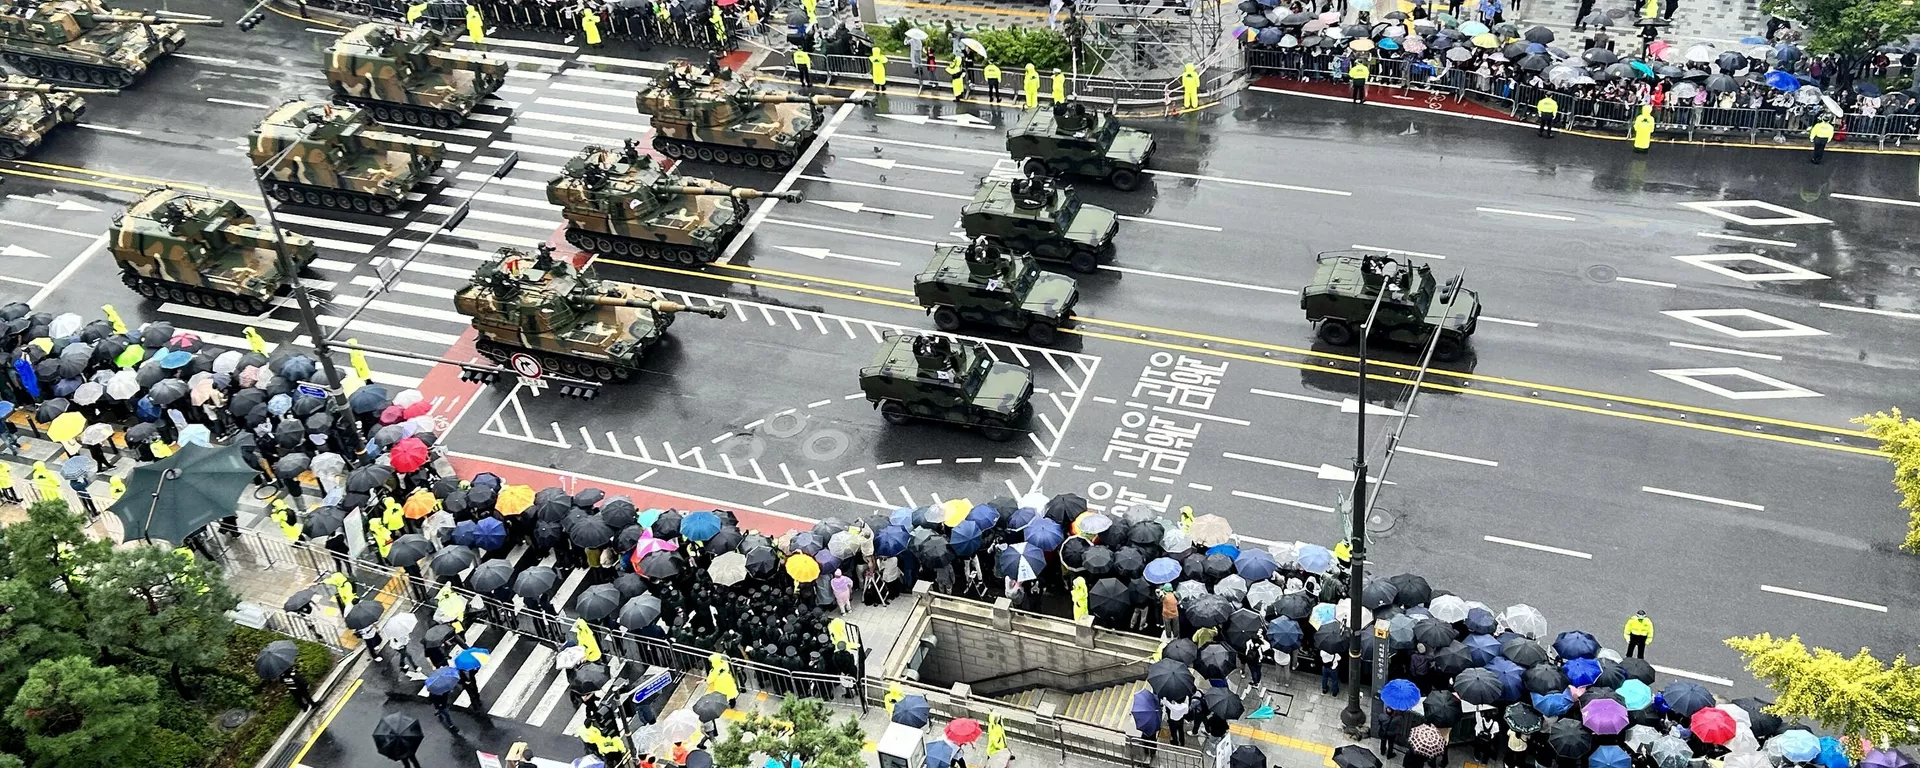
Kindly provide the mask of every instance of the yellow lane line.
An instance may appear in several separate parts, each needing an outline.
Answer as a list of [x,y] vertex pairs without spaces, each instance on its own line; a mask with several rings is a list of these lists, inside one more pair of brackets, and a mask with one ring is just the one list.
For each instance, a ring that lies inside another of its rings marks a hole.
[[144,194],[150,190],[66,177],[34,173],[10,168],[0,168],[0,175],[13,175],[59,182],[69,182],[94,187],[140,194]]
[[703,277],[717,281],[741,283],[754,286],[796,291],[809,294],[856,301],[890,307],[923,311],[919,305],[870,297],[844,294],[840,292],[759,280],[750,278],[722,276],[676,269],[622,260],[599,258],[596,262],[605,263],[684,276]]
[[[117,173],[35,161],[15,161],[20,165],[121,180],[139,182],[162,186],[194,190],[201,190],[227,197],[262,200],[257,193],[244,193],[218,189],[202,184]],[[64,180],[80,180],[58,177]],[[143,193],[149,190],[136,190]]]
[[321,722],[319,727],[293,758],[290,765],[299,766],[312,747],[325,732],[335,718],[362,686],[363,680],[355,679],[346,693],[334,707],[329,711]]

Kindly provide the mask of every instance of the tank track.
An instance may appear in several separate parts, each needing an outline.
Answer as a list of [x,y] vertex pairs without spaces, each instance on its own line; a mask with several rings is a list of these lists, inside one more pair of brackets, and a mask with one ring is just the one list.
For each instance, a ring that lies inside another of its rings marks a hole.
[[265,182],[269,195],[284,204],[374,215],[383,215],[387,212],[398,210],[404,206],[404,201],[396,201],[356,191],[324,188],[277,180],[269,180]]
[[245,315],[258,315],[270,308],[268,303],[254,296],[232,294],[143,276],[133,271],[123,270],[122,275],[123,282],[141,296],[152,299]]
[[804,144],[794,150],[764,150],[669,138],[656,134],[652,142],[654,149],[671,158],[772,170],[783,170],[791,168],[797,160],[798,152],[804,149]]
[[483,337],[476,337],[475,348],[478,353],[497,365],[510,368],[509,359],[516,353],[528,353],[539,360],[544,370],[575,378],[606,383],[620,383],[628,381],[637,369],[627,367],[604,361],[592,360],[505,344]]
[[10,160],[25,157],[29,150],[27,146],[18,141],[8,138],[0,138],[0,160]]
[[0,59],[15,70],[32,77],[65,83],[113,88],[126,88],[134,84],[138,78],[133,72],[118,68],[35,56],[13,52],[0,54]]
[[464,122],[468,116],[455,112],[394,103],[371,99],[336,94],[333,100],[366,109],[374,121],[385,124],[446,129],[456,128]]
[[[602,256],[633,257],[653,261],[672,262],[687,266],[698,266],[711,263],[718,258],[725,246],[739,230],[739,226],[731,227],[717,242],[718,247],[710,251],[693,246],[660,242],[611,234],[596,233],[570,225],[565,230],[565,240],[577,248]],[[745,220],[743,212],[739,220]]]

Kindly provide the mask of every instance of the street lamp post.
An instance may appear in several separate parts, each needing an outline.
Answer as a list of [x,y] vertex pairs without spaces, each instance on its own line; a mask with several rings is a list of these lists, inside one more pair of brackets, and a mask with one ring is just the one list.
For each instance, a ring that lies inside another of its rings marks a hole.
[[[1360,703],[1359,671],[1361,656],[1360,644],[1354,641],[1363,629],[1359,627],[1362,609],[1361,595],[1366,555],[1367,480],[1368,476],[1366,432],[1367,378],[1367,338],[1381,302],[1388,291],[1384,284],[1377,289],[1376,296],[1358,333],[1358,379],[1356,427],[1356,450],[1352,465],[1354,484],[1349,497],[1349,528],[1350,566],[1348,578],[1348,594],[1350,609],[1347,625],[1351,634],[1348,652],[1349,658],[1345,676],[1348,687],[1348,702],[1341,714],[1342,724],[1354,731],[1366,725],[1367,715]],[[1391,280],[1394,276],[1383,276],[1383,281]]]

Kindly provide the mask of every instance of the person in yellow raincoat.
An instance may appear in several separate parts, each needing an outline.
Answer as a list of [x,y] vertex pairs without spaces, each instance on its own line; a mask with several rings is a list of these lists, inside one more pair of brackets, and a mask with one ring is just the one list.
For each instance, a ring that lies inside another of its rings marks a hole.
[[1064,74],[1060,69],[1056,68],[1052,72],[1051,87],[1051,99],[1055,102],[1060,102],[1066,99],[1065,91],[1066,81]]
[[1026,108],[1031,109],[1037,108],[1040,83],[1040,76],[1033,64],[1029,63],[1025,65],[1023,85]]
[[710,691],[719,693],[726,697],[730,706],[739,695],[739,689],[731,670],[729,663],[723,655],[716,653],[709,656],[709,663],[710,667],[707,683]]
[[602,658],[602,653],[596,638],[586,620],[582,618],[576,618],[574,625],[574,640],[585,652],[584,658],[585,662],[596,662]]
[[1180,510],[1180,525],[1182,530],[1190,535],[1194,520],[1194,513],[1191,505],[1183,505]]
[[302,534],[302,527],[292,507],[282,498],[276,498],[272,503],[270,515],[290,542],[298,542]]
[[1088,587],[1084,577],[1076,577],[1071,588],[1071,594],[1074,618],[1076,622],[1088,616]]
[[964,98],[968,89],[968,85],[964,63],[961,59],[955,58],[949,65],[947,69],[950,78],[953,95],[956,102]]
[[435,597],[435,609],[434,618],[453,627],[456,633],[463,632],[466,607],[466,600],[454,591],[453,586],[449,583],[443,585]]
[[465,24],[471,42],[476,45],[484,44],[485,39],[484,20],[479,10],[475,6],[468,4],[465,11]]
[[127,489],[124,480],[118,476],[109,476],[108,484],[109,488],[108,500],[107,505],[110,507],[120,499],[125,493]]
[[879,92],[885,92],[887,81],[886,71],[887,56],[876,48],[869,57],[871,72],[871,81],[875,90]]
[[1194,65],[1188,62],[1184,68],[1181,78],[1183,97],[1183,109],[1191,110],[1199,107],[1199,98],[1198,94],[1200,81],[1199,75]]
[[891,716],[895,705],[906,696],[898,684],[889,684],[888,690],[883,698],[883,706],[888,715]]
[[581,19],[585,42],[589,46],[597,46],[601,44],[600,23],[600,16],[589,8],[581,13]]
[[40,499],[45,500],[57,501],[62,500],[61,491],[62,484],[58,475],[48,467],[44,461],[37,461],[33,464],[31,478]]
[[243,334],[247,340],[250,348],[253,352],[264,355],[269,353],[267,342],[255,328],[250,326],[243,329]]
[[115,307],[110,304],[106,304],[101,307],[103,313],[108,320],[115,333],[123,334],[128,332],[127,327]]
[[1655,120],[1652,114],[1652,107],[1648,105],[1643,107],[1632,123],[1632,145],[1634,152],[1645,153],[1649,151],[1652,136],[1655,126]]
[[323,583],[333,588],[335,598],[341,614],[344,615],[356,599],[355,590],[349,578],[343,572],[335,571],[322,579]]
[[388,558],[390,547],[394,538],[394,532],[382,523],[382,519],[369,519],[367,523],[368,532],[377,549],[378,554],[383,562]]
[[14,488],[14,480],[10,465],[6,462],[0,462],[0,502],[11,504],[20,504],[21,500]]
[[405,525],[406,521],[403,508],[399,503],[390,497],[383,497],[383,507],[379,520],[389,531],[397,533],[401,531]]
[[990,762],[995,755],[1008,749],[1005,730],[998,713],[990,713],[988,719],[986,733],[986,741],[985,754]]
[[410,23],[418,23],[429,9],[429,3],[425,2],[418,2],[408,5],[405,15],[405,20]]

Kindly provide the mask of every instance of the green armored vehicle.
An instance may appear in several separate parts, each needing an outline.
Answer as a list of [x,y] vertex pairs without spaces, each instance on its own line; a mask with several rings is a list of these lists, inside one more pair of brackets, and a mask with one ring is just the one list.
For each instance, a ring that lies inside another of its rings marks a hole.
[[16,2],[0,6],[0,61],[29,76],[79,84],[119,88],[130,86],[158,59],[183,47],[186,37],[181,25],[223,26],[220,20],[172,17],[162,12],[147,14],[114,11],[93,0],[54,0],[42,3]]
[[1055,341],[1058,329],[1071,322],[1073,309],[1078,300],[1077,285],[1073,278],[1040,270],[1030,255],[1016,255],[979,238],[968,244],[938,245],[925,271],[915,277],[914,292],[920,304],[930,313],[937,328],[955,333],[967,322],[993,325],[1024,333],[1028,341],[1045,346]]
[[1130,191],[1136,188],[1155,148],[1155,141],[1150,133],[1120,126],[1111,112],[1091,111],[1081,101],[1056,102],[1051,109],[1028,110],[1007,134],[1006,145],[1011,156],[1027,167],[1043,168],[1049,175],[1071,174],[1104,179],[1117,189]]
[[849,97],[813,96],[757,88],[749,78],[736,79],[730,70],[721,69],[718,75],[697,71],[684,60],[674,60],[667,75],[636,96],[638,112],[650,116],[654,148],[669,157],[776,170],[790,168],[823,126],[822,106],[848,103]]
[[1082,204],[1072,188],[1038,174],[1014,179],[988,179],[981,184],[972,200],[962,206],[961,226],[969,238],[983,237],[1013,251],[1029,252],[1041,261],[1064,262],[1075,272],[1092,273],[1113,254],[1118,217],[1113,211],[1097,206]]
[[728,187],[709,180],[675,175],[651,156],[641,153],[631,139],[620,152],[589,146],[574,156],[548,184],[548,202],[561,207],[566,223],[565,240],[581,249],[602,255],[630,256],[693,265],[713,262],[741,230],[749,212],[749,200],[770,196],[795,203],[802,199],[798,192],[775,194],[742,187]]
[[1436,330],[1441,334],[1434,350],[1434,358],[1443,362],[1457,361],[1467,353],[1470,336],[1475,332],[1481,309],[1476,292],[1460,287],[1455,279],[1439,286],[1427,265],[1359,252],[1334,252],[1319,255],[1314,280],[1301,291],[1301,306],[1310,321],[1318,322],[1318,339],[1334,347],[1353,344],[1377,296],[1381,298],[1370,338],[1423,348]]
[[860,384],[863,393],[889,424],[902,425],[920,419],[977,427],[988,440],[1004,443],[1017,435],[1032,418],[1033,374],[1026,368],[993,360],[982,343],[940,335],[905,333],[888,333],[872,364],[861,369]]
[[[144,297],[243,314],[259,314],[267,309],[274,294],[297,278],[296,274],[318,255],[312,240],[287,230],[277,234],[259,224],[234,201],[164,188],[150,192],[113,218],[109,234],[112,255],[121,267],[123,282]],[[290,262],[284,270],[279,250],[283,242]]]
[[661,339],[677,313],[690,312],[716,318],[727,317],[726,305],[692,306],[670,301],[640,286],[596,279],[591,270],[576,269],[570,262],[553,259],[551,246],[541,245],[535,256],[507,247],[475,271],[469,285],[458,290],[454,298],[456,311],[470,317],[477,333],[476,350],[494,363],[511,366],[510,358],[523,352],[538,361],[544,371],[594,381],[627,381],[638,371],[643,354]]
[[294,99],[274,108],[250,134],[249,155],[255,169],[270,170],[265,183],[269,195],[283,203],[379,215],[403,207],[408,190],[438,169],[444,155],[444,143],[379,130],[360,108]]
[[509,65],[472,53],[454,50],[437,31],[409,25],[372,22],[360,25],[335,40],[328,50],[326,75],[336,101],[366,108],[375,121],[446,129],[458,126],[470,115],[477,104],[503,86]]
[[16,159],[24,156],[41,143],[45,136],[59,125],[77,122],[84,112],[86,105],[80,94],[118,95],[119,90],[64,87],[41,82],[32,78],[14,75],[0,78],[0,159]]

